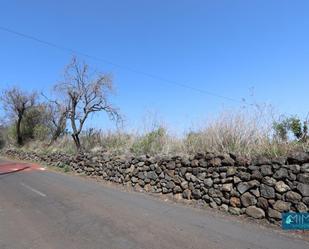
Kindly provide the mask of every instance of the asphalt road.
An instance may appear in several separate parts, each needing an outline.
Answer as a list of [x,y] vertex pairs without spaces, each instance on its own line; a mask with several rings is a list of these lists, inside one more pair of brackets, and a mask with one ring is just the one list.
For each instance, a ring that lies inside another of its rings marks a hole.
[[0,249],[113,249],[194,248],[208,249],[212,248],[255,249],[259,248],[284,249],[300,249],[309,248],[309,244],[303,240],[273,229],[246,222],[242,222],[237,218],[216,213],[211,210],[201,210],[167,202],[158,199],[144,194],[127,192],[81,177],[46,171],[32,165],[16,164],[0,161]]

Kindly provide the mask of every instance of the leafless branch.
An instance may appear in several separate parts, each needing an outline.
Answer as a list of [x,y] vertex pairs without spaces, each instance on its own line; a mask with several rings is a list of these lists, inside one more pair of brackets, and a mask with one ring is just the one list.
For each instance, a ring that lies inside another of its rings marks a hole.
[[113,84],[112,77],[108,74],[99,73],[92,76],[90,72],[88,64],[78,62],[76,58],[74,57],[69,65],[65,69],[64,78],[63,82],[59,83],[55,88],[57,91],[64,95],[67,105],[68,117],[70,121],[72,130],[72,136],[78,149],[80,149],[81,145],[79,140],[79,136],[83,128],[86,121],[91,114],[98,112],[105,112],[113,121],[121,122],[121,116],[118,109],[112,106],[109,101],[109,96],[113,90]]

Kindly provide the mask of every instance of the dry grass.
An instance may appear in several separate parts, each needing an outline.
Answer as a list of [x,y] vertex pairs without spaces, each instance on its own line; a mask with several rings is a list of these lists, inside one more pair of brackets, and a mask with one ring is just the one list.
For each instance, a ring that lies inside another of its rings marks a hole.
[[[143,132],[133,132],[129,133],[122,131],[118,131],[114,132],[110,131],[105,132],[101,131],[88,130],[82,134],[81,139],[83,146],[86,151],[110,151],[119,154],[127,153],[156,155],[157,154],[193,154],[197,152],[202,152],[209,151],[221,153],[234,153],[252,157],[258,155],[263,155],[273,157],[286,154],[291,151],[300,150],[309,151],[309,143],[301,143],[293,141],[283,142],[275,139],[273,135],[273,122],[275,119],[271,108],[264,106],[254,106],[254,107],[237,110],[225,111],[210,120],[206,121],[199,129],[193,130],[181,137],[171,135],[162,123],[155,121],[148,123]],[[71,137],[68,135],[61,138],[52,146],[48,147],[39,142],[32,142],[27,145],[29,150],[43,150],[45,153],[59,151],[70,153],[75,153],[75,147]]]
[[264,151],[267,146],[271,143],[271,125],[269,121],[265,122],[265,116],[264,116],[257,112],[250,112],[246,109],[237,112],[229,111],[225,111],[221,113],[215,118],[209,121],[209,123],[198,131],[189,133],[187,136],[185,143],[189,153],[200,151],[231,152],[249,155]]
[[198,152],[211,151],[221,153],[232,153],[244,155],[248,157],[259,155],[274,157],[286,154],[294,150],[305,150],[309,148],[308,144],[302,144],[290,141],[288,142],[281,142],[273,138],[272,129],[266,126],[260,126],[257,119],[244,113],[222,113],[217,118],[212,121],[203,129],[188,133],[184,142],[186,153],[190,154]]

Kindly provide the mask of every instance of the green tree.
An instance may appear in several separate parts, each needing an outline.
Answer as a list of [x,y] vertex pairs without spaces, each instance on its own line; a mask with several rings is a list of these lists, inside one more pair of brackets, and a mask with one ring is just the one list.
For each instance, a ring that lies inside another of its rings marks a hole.
[[9,116],[11,116],[15,123],[16,131],[16,136],[17,144],[22,145],[23,143],[23,138],[21,130],[21,125],[24,117],[27,111],[34,106],[37,99],[37,95],[35,92],[27,93],[16,87],[12,87],[3,91],[2,95],[0,96],[0,100],[1,100],[5,111],[6,111]]
[[280,121],[274,122],[273,126],[275,134],[276,137],[284,141],[288,141],[289,135],[293,136],[296,140],[301,141],[306,141],[308,138],[308,120],[302,121],[296,116],[292,116],[290,117],[282,117]]

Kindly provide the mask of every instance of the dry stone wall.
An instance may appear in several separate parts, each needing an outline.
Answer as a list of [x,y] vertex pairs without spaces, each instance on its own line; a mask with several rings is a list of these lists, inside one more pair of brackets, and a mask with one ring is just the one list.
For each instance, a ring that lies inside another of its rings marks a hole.
[[296,153],[292,155],[271,160],[261,157],[251,161],[243,157],[230,154],[220,155],[211,153],[199,154],[192,156],[160,156],[156,157],[144,156],[117,156],[106,153],[85,153],[74,156],[58,153],[45,155],[13,149],[3,152],[9,157],[46,163],[58,167],[68,167],[73,171],[91,176],[101,177],[105,180],[125,185],[129,185],[147,192],[173,195],[179,199],[195,200],[205,205],[225,211],[235,215],[245,214],[256,219],[264,218],[274,223],[280,223],[281,213],[286,211],[307,212],[309,205],[309,153]]

